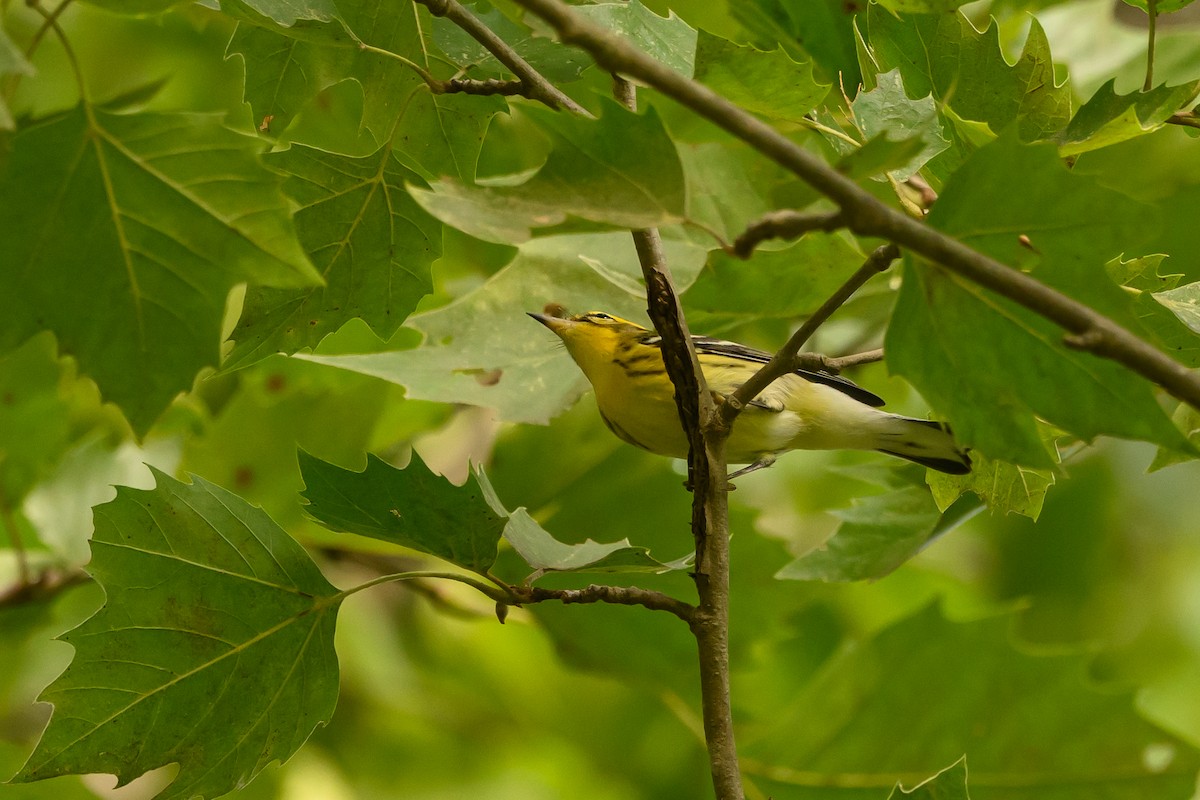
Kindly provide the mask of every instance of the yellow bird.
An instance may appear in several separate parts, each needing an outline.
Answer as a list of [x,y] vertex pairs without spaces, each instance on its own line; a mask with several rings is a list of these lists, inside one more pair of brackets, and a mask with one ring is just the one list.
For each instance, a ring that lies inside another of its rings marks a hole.
[[[771,465],[780,453],[796,449],[849,449],[874,450],[899,457],[948,474],[968,474],[972,462],[942,423],[881,412],[882,399],[844,378],[829,373],[798,370],[777,379],[748,404],[736,420],[727,443],[728,462],[750,465],[730,477]],[[654,331],[603,312],[593,311],[567,318],[537,313],[528,314],[557,334],[592,385],[603,421],[620,439],[652,453],[679,458],[687,457],[688,444],[678,417],[673,386],[666,373],[661,350],[661,338]],[[703,336],[692,337],[709,389],[719,397],[729,395],[769,360],[771,354],[736,343]]]

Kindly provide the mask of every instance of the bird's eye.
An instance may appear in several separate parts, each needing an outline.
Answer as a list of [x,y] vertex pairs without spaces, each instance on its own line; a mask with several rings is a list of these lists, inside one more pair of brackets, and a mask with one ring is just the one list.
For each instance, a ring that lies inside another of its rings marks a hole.
[[606,313],[600,312],[591,312],[586,316],[590,319],[595,320],[600,320],[609,321],[614,320],[612,316]]

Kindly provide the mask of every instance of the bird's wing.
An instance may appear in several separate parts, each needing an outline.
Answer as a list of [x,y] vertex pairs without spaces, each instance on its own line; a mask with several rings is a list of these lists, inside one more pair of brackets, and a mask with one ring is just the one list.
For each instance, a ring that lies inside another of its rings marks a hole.
[[[705,336],[694,335],[692,339],[697,352],[736,358],[748,361],[765,364],[770,360],[772,354],[737,343]],[[829,386],[869,406],[878,407],[884,405],[885,401],[873,393],[866,390],[844,377],[821,371],[795,370],[794,373],[811,382]],[[660,338],[656,336],[653,341],[647,340],[647,344],[660,344]]]

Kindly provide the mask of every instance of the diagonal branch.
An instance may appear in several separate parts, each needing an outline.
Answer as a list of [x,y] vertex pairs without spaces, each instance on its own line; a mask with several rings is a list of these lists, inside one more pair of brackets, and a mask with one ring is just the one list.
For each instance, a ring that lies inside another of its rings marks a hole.
[[456,0],[414,0],[427,7],[434,16],[444,17],[462,29],[487,49],[519,79],[524,89],[521,94],[555,109],[563,108],[577,114],[590,116],[589,112],[552,84],[526,61],[511,47]]
[[1116,361],[1153,382],[1200,411],[1200,376],[1097,311],[917,220],[893,210],[813,154],[796,145],[790,139],[706,87],[666,67],[614,35],[582,18],[559,0],[515,0],[552,24],[563,41],[586,49],[604,69],[634,77],[668,95],[744,141],[795,174],[839,205],[851,230],[861,235],[880,237],[896,243],[1058,324],[1093,354]]
[[871,278],[889,267],[899,254],[899,249],[893,244],[881,246],[871,253],[855,273],[809,317],[775,355],[731,395],[721,409],[722,418],[730,425],[745,406],[776,379],[795,370],[800,349],[826,320]]

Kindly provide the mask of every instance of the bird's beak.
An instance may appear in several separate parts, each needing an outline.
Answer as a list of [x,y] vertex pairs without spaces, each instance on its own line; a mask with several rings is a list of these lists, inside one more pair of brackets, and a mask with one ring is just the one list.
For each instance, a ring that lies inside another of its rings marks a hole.
[[567,326],[570,322],[569,320],[542,313],[527,312],[529,316],[544,325],[557,334]]

